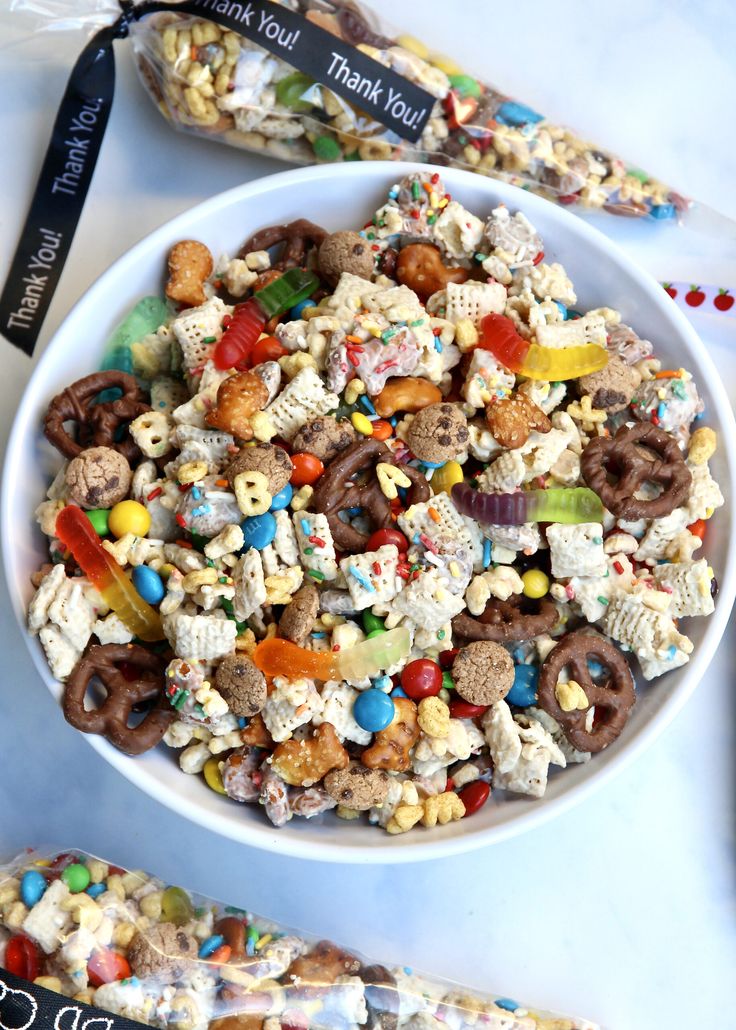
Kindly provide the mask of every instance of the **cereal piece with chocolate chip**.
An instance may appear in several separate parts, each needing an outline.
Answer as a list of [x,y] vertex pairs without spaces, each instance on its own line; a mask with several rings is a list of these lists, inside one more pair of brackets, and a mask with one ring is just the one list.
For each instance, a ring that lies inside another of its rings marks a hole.
[[268,481],[268,492],[273,496],[285,487],[289,481],[293,470],[293,466],[290,458],[284,448],[268,443],[261,443],[254,446],[242,448],[226,468],[224,473],[233,488],[235,479],[240,473],[257,471],[265,475]]
[[290,603],[286,606],[279,622],[279,635],[284,638],[297,644],[303,646],[312,628],[319,609],[319,593],[313,584],[307,583],[298,590],[293,596]]
[[326,236],[319,249],[318,260],[320,275],[334,286],[345,272],[367,279],[371,278],[374,270],[375,256],[367,240],[356,231],[339,231]]
[[582,396],[590,396],[593,408],[606,410],[610,415],[624,410],[628,405],[641,381],[641,376],[637,369],[628,364],[620,357],[613,353],[604,369],[579,378],[578,384]]
[[429,406],[416,414],[408,431],[407,442],[414,455],[421,460],[432,463],[439,463],[454,459],[466,451],[469,436],[466,417],[458,407],[449,403],[442,403]]
[[215,688],[226,702],[231,713],[238,717],[250,718],[262,710],[267,698],[267,691],[265,678],[248,656],[238,653],[225,656],[217,668],[215,676]]
[[456,655],[452,668],[452,674],[457,694],[464,700],[471,704],[489,706],[503,699],[508,693],[514,683],[514,664],[507,650],[499,643],[481,640],[467,645]]
[[139,932],[133,937],[128,948],[127,957],[132,973],[142,980],[150,979],[170,982],[181,978],[190,963],[196,962],[198,954],[198,944],[195,938],[172,923],[164,922],[146,929],[145,933]]
[[387,773],[380,769],[369,769],[357,762],[342,770],[334,770],[325,777],[323,785],[327,793],[340,804],[357,811],[366,811],[383,803],[388,795],[390,779]]
[[130,489],[132,478],[131,468],[126,458],[120,453],[108,447],[93,447],[83,451],[76,457],[71,460],[66,470],[66,483],[71,499],[85,509],[109,508],[126,498]]
[[312,419],[299,430],[292,443],[293,452],[310,452],[324,462],[329,461],[355,442],[357,438],[356,432],[351,423],[345,420],[338,420],[331,416],[327,415]]

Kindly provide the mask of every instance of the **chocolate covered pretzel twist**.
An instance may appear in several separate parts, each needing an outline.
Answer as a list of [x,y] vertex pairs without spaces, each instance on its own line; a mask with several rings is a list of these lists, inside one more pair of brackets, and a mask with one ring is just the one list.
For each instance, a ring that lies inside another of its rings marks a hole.
[[[586,446],[581,458],[581,472],[588,486],[597,493],[605,507],[615,516],[628,519],[657,518],[668,515],[686,500],[692,479],[676,440],[670,434],[648,422],[640,422],[631,427],[622,426],[613,437],[596,437]],[[634,496],[646,483],[653,483],[662,487],[660,495],[647,499]]]
[[481,615],[474,617],[467,612],[462,612],[452,620],[453,632],[466,639],[473,641],[486,640],[500,643],[531,639],[551,630],[558,619],[557,609],[552,601],[548,598],[537,600],[528,599],[522,595],[515,595],[504,601],[492,598]]
[[[76,381],[52,399],[44,420],[44,433],[51,443],[68,459],[73,459],[89,446],[106,446],[119,452],[130,462],[141,454],[134,440],[128,434],[121,440],[116,439],[119,428],[152,408],[145,402],[143,393],[132,375],[118,370],[108,370],[93,373]],[[100,393],[112,387],[122,390],[121,398],[100,403],[92,403]],[[69,422],[76,422],[76,435],[71,435],[64,426]]]
[[[579,630],[564,636],[549,654],[541,669],[538,688],[538,705],[559,723],[568,741],[577,749],[584,752],[599,752],[619,737],[636,699],[634,681],[626,658],[610,641],[596,634]],[[570,676],[583,690],[588,701],[588,708],[566,711],[561,708],[555,691],[563,668],[570,669]],[[593,658],[608,669],[608,679],[605,684],[595,684],[587,661]],[[595,711],[591,726],[590,711],[594,706]]]
[[[163,698],[165,660],[138,644],[109,644],[89,646],[73,670],[64,688],[62,707],[66,720],[82,732],[102,735],[116,747],[130,755],[143,753],[159,743],[176,714]],[[90,685],[96,678],[106,692],[106,698],[97,709],[85,709],[85,696]],[[152,705],[135,727],[127,725],[138,705]],[[136,678],[128,679],[119,666],[123,663],[135,670]]]
[[430,494],[429,486],[424,475],[413,467],[397,463],[391,450],[382,441],[368,438],[359,441],[349,447],[329,464],[320,479],[312,499],[312,509],[326,516],[334,541],[338,548],[350,553],[364,552],[368,536],[340,518],[339,512],[361,507],[370,517],[374,530],[391,527],[392,522],[390,501],[383,493],[375,473],[375,464],[382,463],[397,465],[413,483],[408,489],[407,506],[427,500]]
[[298,219],[286,224],[270,226],[260,230],[248,238],[239,251],[238,257],[242,259],[252,252],[266,250],[283,243],[283,247],[276,260],[272,260],[272,268],[284,270],[294,267],[304,267],[308,256],[312,249],[317,250],[328,234],[326,230],[306,219]]

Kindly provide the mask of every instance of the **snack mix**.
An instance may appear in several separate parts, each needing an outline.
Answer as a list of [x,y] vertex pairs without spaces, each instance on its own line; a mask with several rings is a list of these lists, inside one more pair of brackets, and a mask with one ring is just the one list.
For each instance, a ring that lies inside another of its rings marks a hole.
[[609,307],[578,311],[574,285],[562,265],[546,262],[541,238],[524,214],[499,206],[481,219],[446,193],[438,172],[412,172],[394,187],[366,227],[329,233],[305,219],[256,231],[233,258],[212,256],[202,241],[182,240],[169,252],[166,297],[142,299],[109,344],[102,367],[53,397],[45,421],[45,434],[65,460],[36,513],[51,559],[37,571],[27,619],[63,689],[63,714],[79,730],[100,734],[129,755],[163,744],[178,750],[181,769],[237,803],[258,803],[274,825],[332,810],[345,821],[363,818],[393,834],[458,820],[512,794],[543,796],[550,768],[587,761],[621,734],[636,698],[632,666],[649,682],[687,663],[694,647],[680,619],[712,614],[718,585],[706,559],[697,557],[708,521],[724,499],[707,465],[717,446],[691,373],[662,367],[652,348]]
[[150,15],[130,27],[141,81],[162,114],[175,128],[286,161],[309,164],[339,161],[410,160],[463,168],[526,188],[562,205],[579,205],[624,216],[670,220],[684,215],[691,203],[663,183],[470,74],[448,56],[431,51],[418,39],[379,23],[370,9],[348,0],[275,0],[275,6],[284,6],[434,97],[432,112],[417,142],[405,140],[324,84],[316,81],[253,41],[215,22],[172,11]]
[[597,1030],[594,1023],[528,1008],[517,1001],[417,973],[407,966],[387,967],[328,940],[318,940],[245,911],[167,884],[140,870],[129,871],[78,851],[47,855],[25,854],[0,871],[0,1015],[3,1027],[51,1026],[53,995],[41,1018],[38,989],[65,995],[54,1027],[114,1027],[119,1022],[104,1018],[104,1012],[155,1027],[185,1030],[322,1030],[471,1030]]

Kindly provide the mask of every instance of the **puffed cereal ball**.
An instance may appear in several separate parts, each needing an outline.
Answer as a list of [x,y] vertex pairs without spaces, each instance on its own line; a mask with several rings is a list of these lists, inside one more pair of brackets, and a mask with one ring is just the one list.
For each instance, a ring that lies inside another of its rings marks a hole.
[[435,464],[453,460],[466,451],[469,435],[466,417],[457,407],[449,403],[438,403],[427,407],[417,413],[411,423],[407,437],[407,442],[414,455],[421,460]]
[[240,654],[232,654],[224,657],[217,668],[215,676],[215,688],[227,703],[231,712],[238,717],[250,718],[262,710],[267,698],[267,689],[265,677],[249,658]]
[[509,654],[501,644],[489,641],[477,641],[464,646],[455,658],[452,667],[452,675],[457,695],[472,705],[489,706],[501,700],[507,695],[514,683],[514,664]]
[[85,509],[110,508],[126,497],[130,489],[132,478],[132,472],[128,462],[124,456],[111,448],[99,446],[86,449],[69,462],[66,472],[66,482],[71,499]]
[[342,273],[347,272],[365,279],[371,279],[374,269],[375,258],[369,242],[356,231],[340,231],[328,235],[320,246],[318,257],[319,272],[331,285],[336,285]]

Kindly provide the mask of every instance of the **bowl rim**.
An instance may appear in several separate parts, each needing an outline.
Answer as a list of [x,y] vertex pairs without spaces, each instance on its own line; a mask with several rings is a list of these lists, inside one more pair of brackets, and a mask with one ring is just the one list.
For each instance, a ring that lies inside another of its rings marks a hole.
[[[466,183],[476,189],[486,184],[498,201],[525,212],[533,222],[535,211],[566,222],[583,244],[590,244],[603,251],[606,259],[625,268],[648,289],[650,303],[685,337],[698,366],[698,374],[707,381],[724,440],[736,441],[736,423],[722,380],[695,329],[652,277],[597,228],[547,200],[508,184],[457,169],[446,169],[417,162],[384,162],[329,164],[287,170],[240,185],[206,199],[153,229],[106,268],[77,300],[51,336],[24,389],[8,439],[4,461],[0,515],[3,563],[15,618],[41,679],[58,702],[61,686],[52,678],[43,653],[27,631],[25,605],[10,576],[16,556],[10,531],[15,519],[12,493],[20,442],[34,429],[37,407],[32,397],[48,366],[56,362],[56,345],[67,323],[78,317],[110,280],[124,280],[126,270],[153,247],[163,246],[174,233],[185,233],[194,213],[198,218],[286,187],[337,179],[364,179],[368,170],[377,181],[383,175],[387,183],[419,170],[436,172],[456,183],[452,191]],[[238,820],[229,814],[207,810],[198,802],[182,811],[182,791],[158,782],[142,765],[117,750],[102,737],[84,733],[87,743],[123,776],[150,797],[190,821],[237,842],[292,857],[326,862],[391,864],[421,861],[453,856],[503,841],[543,824],[589,797],[643,753],[673,720],[694,692],[713,656],[726,627],[736,592],[736,506],[727,501],[719,517],[729,519],[727,555],[715,611],[708,619],[704,637],[681,679],[669,692],[666,700],[600,769],[592,762],[587,777],[555,797],[531,801],[528,809],[499,824],[475,830],[463,822],[463,831],[438,840],[370,835],[364,844],[341,843],[338,834],[321,842],[268,825]],[[723,447],[732,489],[736,481],[736,446]]]

